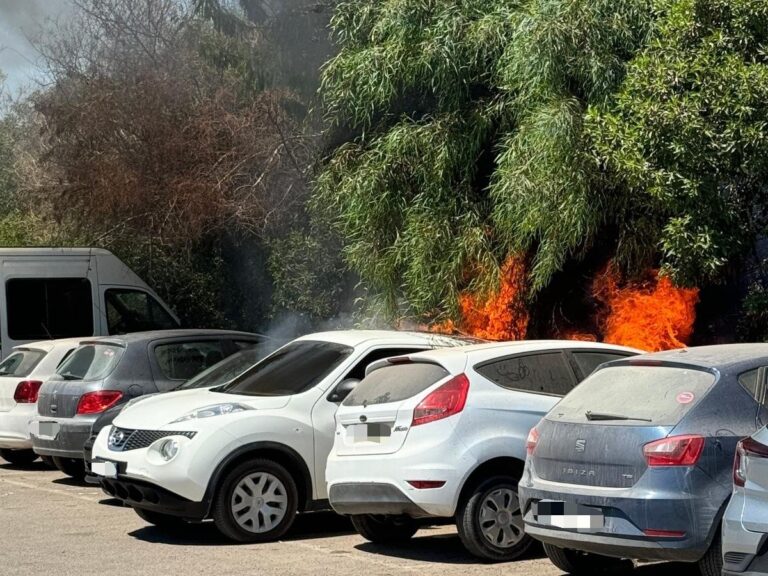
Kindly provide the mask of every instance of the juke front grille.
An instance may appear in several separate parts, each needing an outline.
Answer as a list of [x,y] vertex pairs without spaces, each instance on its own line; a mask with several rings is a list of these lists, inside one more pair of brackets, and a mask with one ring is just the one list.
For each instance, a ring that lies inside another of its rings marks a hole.
[[145,448],[160,439],[172,436],[182,436],[193,439],[197,432],[182,431],[133,430],[117,428],[113,428],[109,436],[109,448],[114,451],[127,451]]

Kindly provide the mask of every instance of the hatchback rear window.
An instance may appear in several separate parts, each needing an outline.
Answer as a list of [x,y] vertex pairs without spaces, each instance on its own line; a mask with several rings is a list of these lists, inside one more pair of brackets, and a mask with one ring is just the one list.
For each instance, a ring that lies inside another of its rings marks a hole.
[[414,363],[400,364],[384,367],[374,371],[361,381],[343,403],[346,406],[374,405],[401,401],[415,396],[450,374],[443,368],[435,363]]
[[106,377],[114,370],[123,354],[124,349],[119,346],[100,344],[85,344],[76,349],[65,362],[61,364],[57,370],[57,377],[66,380],[97,380]]
[[603,424],[623,424],[657,426],[672,426],[678,424],[685,414],[710,391],[715,381],[715,375],[701,370],[669,366],[618,366],[601,369],[586,379],[558,404],[547,416],[548,420],[576,423],[599,421]]
[[19,350],[14,352],[0,364],[0,377],[24,377],[29,375],[45,356],[46,352],[39,350],[29,349]]

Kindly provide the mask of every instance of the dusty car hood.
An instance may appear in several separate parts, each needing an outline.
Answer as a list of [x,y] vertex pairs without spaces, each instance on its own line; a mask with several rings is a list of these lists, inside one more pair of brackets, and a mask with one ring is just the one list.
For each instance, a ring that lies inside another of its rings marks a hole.
[[[213,392],[209,390],[202,389],[164,393],[148,398],[124,410],[114,421],[114,425],[121,428],[150,430],[159,429],[184,416],[193,411],[209,406],[225,403],[237,403],[244,404],[259,410],[273,410],[282,408],[287,405],[290,400],[290,396],[268,397],[251,397]],[[173,427],[179,429],[195,424],[197,420],[191,420],[187,422],[177,424]]]

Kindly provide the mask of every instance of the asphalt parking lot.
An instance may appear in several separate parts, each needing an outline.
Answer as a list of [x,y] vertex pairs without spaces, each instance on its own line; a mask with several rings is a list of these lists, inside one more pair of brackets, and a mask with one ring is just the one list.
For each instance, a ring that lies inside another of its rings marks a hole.
[[[440,576],[498,574],[528,576],[546,576],[560,574],[537,550],[527,559],[513,563],[489,565],[479,563],[464,552],[453,527],[440,527],[421,530],[409,544],[397,547],[372,545],[357,535],[343,518],[328,513],[304,516],[282,542],[256,545],[234,545],[224,540],[210,525],[196,525],[175,533],[164,532],[143,522],[131,509],[122,507],[94,487],[76,482],[38,463],[25,469],[0,464],[0,576],[41,574],[74,575],[79,576],[113,574],[122,576],[156,574],[277,575],[373,575],[436,574]],[[638,576],[682,576],[686,573],[695,574],[687,566],[654,565],[640,568],[633,573]]]

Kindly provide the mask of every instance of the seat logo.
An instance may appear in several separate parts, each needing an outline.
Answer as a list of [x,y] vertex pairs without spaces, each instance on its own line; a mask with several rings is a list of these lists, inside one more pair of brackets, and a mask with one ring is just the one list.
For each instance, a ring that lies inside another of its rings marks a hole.
[[585,452],[586,448],[586,440],[582,439],[577,439],[575,445],[575,450],[576,452],[581,453]]

